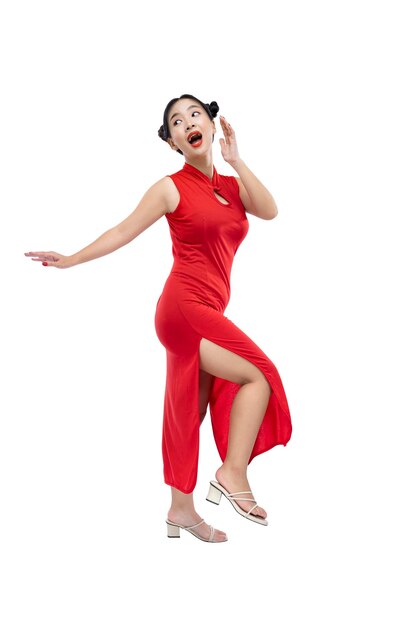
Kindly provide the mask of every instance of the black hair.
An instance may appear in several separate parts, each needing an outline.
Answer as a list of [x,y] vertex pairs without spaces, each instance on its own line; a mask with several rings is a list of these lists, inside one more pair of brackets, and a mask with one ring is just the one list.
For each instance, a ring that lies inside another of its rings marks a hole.
[[[163,117],[163,123],[158,131],[158,135],[162,140],[167,141],[171,136],[169,129],[168,120],[168,113],[171,108],[178,100],[187,98],[193,100],[197,102],[202,106],[209,116],[212,121],[216,117],[219,110],[219,107],[216,101],[211,102],[206,104],[194,96],[189,94],[184,94],[177,98],[173,98],[167,105],[164,112]],[[183,154],[181,150],[177,149],[180,154]]]

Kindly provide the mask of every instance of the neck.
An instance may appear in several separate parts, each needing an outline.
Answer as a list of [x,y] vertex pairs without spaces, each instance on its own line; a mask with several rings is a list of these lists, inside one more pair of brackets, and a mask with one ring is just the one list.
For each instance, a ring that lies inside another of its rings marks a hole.
[[186,163],[187,163],[199,170],[211,179],[212,179],[213,175],[213,162],[212,153],[193,158],[185,159]]

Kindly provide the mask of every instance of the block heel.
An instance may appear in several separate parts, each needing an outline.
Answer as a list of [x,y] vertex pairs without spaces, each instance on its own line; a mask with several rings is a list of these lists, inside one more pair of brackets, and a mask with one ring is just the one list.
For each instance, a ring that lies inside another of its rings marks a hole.
[[206,498],[206,500],[218,505],[220,502],[222,496],[222,492],[218,489],[215,486],[211,481],[208,494]]
[[180,527],[172,524],[171,523],[167,521],[167,534],[168,538],[180,538]]

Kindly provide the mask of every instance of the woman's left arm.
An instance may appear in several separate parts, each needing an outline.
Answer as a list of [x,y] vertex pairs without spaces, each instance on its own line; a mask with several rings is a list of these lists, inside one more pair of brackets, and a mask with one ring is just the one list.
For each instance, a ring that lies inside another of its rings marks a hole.
[[221,150],[223,158],[234,168],[238,175],[236,178],[239,186],[239,194],[246,211],[262,219],[269,220],[275,218],[278,214],[278,209],[273,197],[264,185],[259,180],[240,157],[238,151],[235,134],[233,129],[223,116],[220,116],[220,121],[225,139],[220,139]]

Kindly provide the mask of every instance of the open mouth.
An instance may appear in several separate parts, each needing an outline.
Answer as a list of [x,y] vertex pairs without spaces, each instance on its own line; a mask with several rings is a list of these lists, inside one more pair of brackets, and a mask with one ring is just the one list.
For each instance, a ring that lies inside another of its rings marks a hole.
[[188,142],[195,147],[198,147],[202,142],[202,134],[197,131],[196,131],[192,133],[187,137]]

